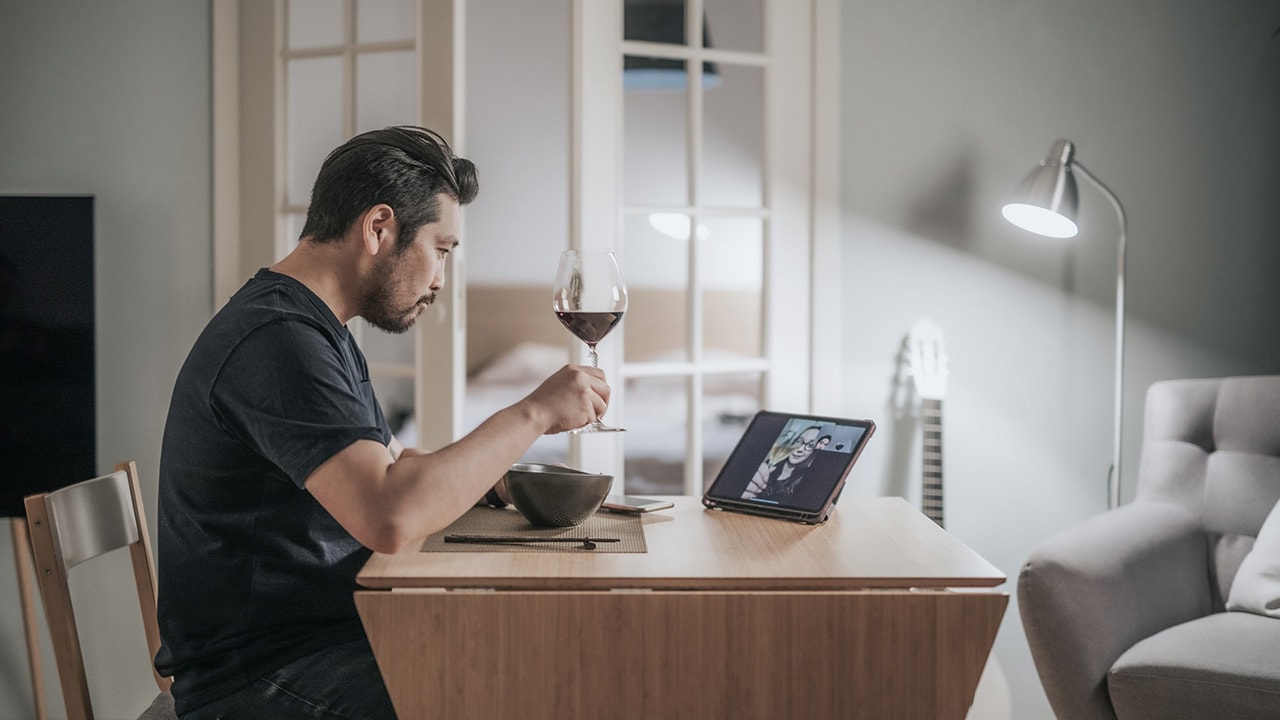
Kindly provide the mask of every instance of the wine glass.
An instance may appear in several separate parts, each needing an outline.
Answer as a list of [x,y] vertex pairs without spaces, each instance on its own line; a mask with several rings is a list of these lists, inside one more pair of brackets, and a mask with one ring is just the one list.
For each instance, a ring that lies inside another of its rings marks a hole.
[[[561,255],[556,277],[553,299],[553,309],[557,317],[566,328],[588,346],[592,367],[598,367],[597,345],[621,320],[628,304],[628,292],[614,253],[606,249],[567,250]],[[591,423],[570,432],[617,432],[625,429],[603,425],[598,418]]]

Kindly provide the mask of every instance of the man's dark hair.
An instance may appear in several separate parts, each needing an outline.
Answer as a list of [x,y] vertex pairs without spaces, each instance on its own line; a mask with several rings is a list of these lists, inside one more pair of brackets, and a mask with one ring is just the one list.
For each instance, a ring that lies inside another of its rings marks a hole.
[[402,252],[411,245],[420,228],[440,219],[439,194],[446,193],[462,205],[472,202],[479,190],[476,168],[469,160],[457,157],[444,139],[434,131],[414,126],[395,126],[359,134],[331,152],[322,164],[312,191],[310,204],[301,236],[321,243],[339,240],[361,213],[376,205],[385,203],[394,210],[398,234],[396,253]]

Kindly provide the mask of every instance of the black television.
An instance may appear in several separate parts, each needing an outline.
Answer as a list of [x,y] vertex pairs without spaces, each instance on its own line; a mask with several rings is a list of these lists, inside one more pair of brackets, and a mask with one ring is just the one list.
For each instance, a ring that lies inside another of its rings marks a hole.
[[0,195],[0,517],[24,517],[23,497],[31,493],[52,490],[96,475],[94,228],[94,198],[90,196],[28,196]]

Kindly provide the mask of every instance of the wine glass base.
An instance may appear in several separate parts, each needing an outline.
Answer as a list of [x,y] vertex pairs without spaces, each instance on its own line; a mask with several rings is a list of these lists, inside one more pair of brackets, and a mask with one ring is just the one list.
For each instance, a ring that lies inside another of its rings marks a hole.
[[596,433],[619,432],[626,432],[625,428],[606,426],[598,422],[590,424],[585,426],[567,431],[573,434],[585,434]]

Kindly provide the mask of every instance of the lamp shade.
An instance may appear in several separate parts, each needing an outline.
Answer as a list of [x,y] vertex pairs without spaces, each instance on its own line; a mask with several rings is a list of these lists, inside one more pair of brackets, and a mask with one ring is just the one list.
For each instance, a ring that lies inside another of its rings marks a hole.
[[1013,201],[1003,206],[1002,213],[1008,221],[1026,230],[1046,236],[1064,238],[1073,237],[1079,232],[1075,220],[1078,208],[1078,188],[1071,168],[1075,146],[1068,140],[1058,140],[1054,145],[1047,159],[1029,173],[1016,189]]

